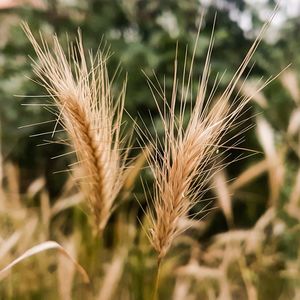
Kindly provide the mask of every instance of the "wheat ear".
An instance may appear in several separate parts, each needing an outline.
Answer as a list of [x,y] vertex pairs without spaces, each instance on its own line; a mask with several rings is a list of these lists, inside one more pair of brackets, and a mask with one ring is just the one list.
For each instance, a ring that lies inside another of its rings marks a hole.
[[[237,117],[252,97],[241,97],[236,93],[233,103],[229,101],[232,97],[238,83],[257,47],[268,24],[263,27],[260,35],[255,41],[227,87],[214,105],[210,105],[215,94],[216,89],[221,79],[216,79],[212,91],[208,93],[208,81],[210,73],[210,63],[213,44],[213,33],[210,43],[202,76],[198,86],[196,97],[191,100],[192,106],[188,106],[190,110],[187,115],[187,101],[192,98],[191,87],[195,50],[198,42],[199,32],[196,41],[190,69],[185,65],[182,79],[180,81],[177,74],[177,62],[175,58],[173,88],[170,102],[168,101],[165,91],[165,87],[155,84],[147,78],[153,96],[156,102],[164,129],[164,136],[161,141],[157,134],[150,136],[141,134],[142,138],[146,138],[153,150],[148,162],[154,177],[154,189],[153,202],[154,208],[147,213],[150,223],[148,234],[150,241],[157,252],[159,261],[166,255],[175,237],[182,232],[179,226],[179,219],[187,216],[190,210],[201,198],[204,192],[203,188],[217,169],[216,163],[220,158],[217,150],[223,146],[225,134],[231,130]],[[162,109],[160,103],[161,99],[163,104]],[[265,86],[266,82],[258,90]]]
[[115,200],[123,184],[125,171],[125,165],[128,151],[124,149],[123,140],[120,134],[124,104],[126,80],[118,98],[114,101],[112,93],[112,85],[107,70],[107,63],[108,53],[99,51],[93,56],[91,52],[87,58],[85,54],[81,36],[78,32],[78,38],[75,45],[69,45],[68,56],[64,53],[57,36],[53,35],[53,42],[50,47],[41,34],[41,45],[36,41],[27,24],[23,23],[23,28],[34,48],[39,60],[33,62],[34,72],[40,80],[42,85],[52,97],[58,109],[56,124],[61,124],[68,134],[77,157],[80,178],[78,178],[95,219],[98,230],[102,231],[106,225],[113,209]]

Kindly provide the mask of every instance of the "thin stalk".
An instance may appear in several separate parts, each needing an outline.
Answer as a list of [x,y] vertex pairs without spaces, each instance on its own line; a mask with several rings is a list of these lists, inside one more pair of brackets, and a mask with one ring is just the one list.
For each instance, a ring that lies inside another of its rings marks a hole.
[[152,297],[152,300],[157,300],[158,298],[157,299],[158,293],[158,289],[160,277],[161,265],[161,261],[163,261],[159,258],[157,262],[157,268],[156,272],[154,285],[154,289]]

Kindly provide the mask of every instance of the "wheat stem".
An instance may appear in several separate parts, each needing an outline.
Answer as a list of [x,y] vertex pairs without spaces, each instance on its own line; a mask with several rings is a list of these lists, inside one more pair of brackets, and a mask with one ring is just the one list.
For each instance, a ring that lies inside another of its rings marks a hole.
[[156,300],[158,299],[158,295],[159,283],[160,279],[161,267],[162,259],[158,258],[156,271],[155,273],[154,288],[152,298],[152,300]]

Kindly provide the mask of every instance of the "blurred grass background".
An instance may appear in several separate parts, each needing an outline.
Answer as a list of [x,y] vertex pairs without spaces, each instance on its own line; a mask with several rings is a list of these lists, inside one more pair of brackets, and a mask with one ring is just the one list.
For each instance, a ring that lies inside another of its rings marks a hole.
[[[124,299],[150,299],[155,269],[155,256],[138,220],[144,222],[142,210],[133,195],[144,203],[143,191],[138,176],[133,172],[121,195],[125,200],[112,217],[102,240],[94,235],[81,195],[67,173],[52,174],[65,168],[72,161],[72,157],[51,158],[68,151],[64,146],[54,144],[36,147],[51,137],[37,134],[51,131],[54,125],[50,123],[17,129],[23,125],[42,122],[50,119],[49,113],[41,107],[21,104],[40,103],[44,90],[27,77],[34,79],[28,55],[35,58],[33,50],[20,27],[21,20],[27,21],[35,35],[40,31],[49,36],[56,32],[61,41],[73,40],[80,27],[86,48],[97,49],[101,41],[109,45],[113,53],[108,67],[112,75],[120,64],[121,70],[115,85],[128,73],[126,109],[134,119],[139,113],[146,124],[151,124],[150,114],[159,127],[156,107],[141,69],[153,80],[153,69],[162,82],[165,76],[167,92],[172,88],[173,64],[177,40],[179,45],[179,60],[183,61],[187,45],[191,55],[197,31],[197,25],[202,9],[206,10],[199,46],[196,55],[195,79],[201,75],[216,12],[217,16],[212,64],[212,79],[209,85],[213,85],[213,77],[226,71],[220,89],[226,87],[261,27],[274,8],[274,1],[246,1],[242,0],[202,1],[190,0],[172,1],[114,0],[110,1],[48,0],[0,1],[0,114],[1,130],[0,263],[1,268],[35,244],[51,239],[59,242],[75,257],[87,271],[92,281],[90,285],[85,285],[69,263],[54,252],[41,253],[17,266],[0,283],[0,299]],[[255,55],[253,70],[240,90],[247,95],[252,94],[256,83],[261,79],[276,75],[287,66],[292,65],[254,98],[244,115],[250,128],[244,135],[244,140],[240,146],[261,152],[234,163],[216,176],[207,197],[215,196],[214,210],[202,220],[183,220],[183,226],[190,226],[186,235],[180,236],[163,266],[159,292],[161,299],[300,299],[300,242],[299,238],[300,224],[300,95],[298,75],[300,69],[299,2],[290,0],[283,3]],[[152,182],[148,171],[142,170],[143,179]],[[127,116],[128,128],[133,122]],[[136,165],[136,170],[142,169],[142,163]],[[242,153],[233,152],[231,159]]]

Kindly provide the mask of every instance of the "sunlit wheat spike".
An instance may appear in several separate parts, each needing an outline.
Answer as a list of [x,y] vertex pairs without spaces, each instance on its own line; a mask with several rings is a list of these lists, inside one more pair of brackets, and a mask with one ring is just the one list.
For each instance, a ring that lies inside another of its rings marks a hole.
[[80,177],[81,186],[84,191],[99,231],[103,230],[112,212],[116,198],[123,184],[128,151],[121,133],[126,84],[126,79],[119,95],[114,99],[112,92],[112,82],[108,74],[107,67],[108,51],[99,51],[94,55],[90,52],[88,57],[85,53],[80,32],[75,44],[68,47],[68,54],[65,54],[57,36],[53,35],[51,45],[47,43],[40,33],[41,43],[39,44],[32,34],[28,25],[24,23],[23,28],[34,48],[39,60],[33,61],[33,69],[41,83],[52,97],[59,111],[52,135],[56,132],[57,125],[60,124],[69,135],[76,155],[79,162],[84,162],[78,164],[79,168],[78,173]]
[[[256,49],[267,26],[266,24],[248,52],[225,90],[217,98],[215,92],[222,78],[216,78],[213,89],[208,92],[208,83],[210,75],[211,57],[214,42],[213,33],[209,45],[203,71],[198,86],[196,95],[192,96],[191,90],[194,59],[200,31],[198,33],[192,58],[192,65],[188,66],[185,59],[182,79],[177,75],[177,53],[174,65],[173,87],[170,99],[166,95],[165,88],[160,86],[156,87],[148,78],[149,86],[156,103],[164,131],[164,135],[161,141],[157,134],[149,137],[140,130],[140,135],[146,142],[151,144],[152,151],[148,161],[154,177],[154,189],[153,204],[154,208],[147,213],[150,223],[150,228],[148,236],[154,248],[157,252],[159,261],[166,255],[174,239],[180,232],[178,225],[180,219],[187,216],[192,206],[199,201],[199,195],[214,173],[218,171],[218,162],[220,157],[219,150],[223,148],[225,135],[231,130],[237,117],[241,115],[242,110],[255,94],[246,96],[240,96],[239,92],[235,93],[238,84]],[[258,92],[264,84],[256,90]],[[192,105],[187,102],[191,99]]]

